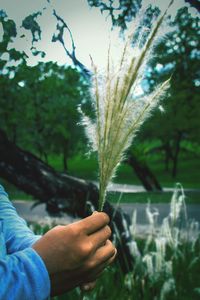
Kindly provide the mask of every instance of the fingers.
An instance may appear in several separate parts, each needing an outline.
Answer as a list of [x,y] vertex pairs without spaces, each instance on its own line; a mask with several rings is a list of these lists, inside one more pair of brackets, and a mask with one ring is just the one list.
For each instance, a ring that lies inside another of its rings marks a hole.
[[99,264],[91,269],[91,267],[88,271],[86,275],[85,273],[84,279],[84,283],[87,282],[92,282],[94,281],[101,276],[105,268],[109,266],[111,264],[112,264],[116,256],[117,252],[116,250],[114,254],[114,255],[107,260],[104,261],[100,264]]
[[94,250],[98,249],[98,248],[103,246],[110,237],[111,235],[111,230],[109,226],[107,225],[98,231],[90,235],[88,238],[92,244],[92,246],[93,244],[95,248]]
[[96,255],[96,259],[100,260],[99,261],[99,264],[106,263],[107,265],[111,263],[115,258],[117,253],[117,249],[114,246],[110,240],[107,240],[105,246],[102,247],[97,250]]
[[98,212],[94,213],[90,216],[78,222],[81,222],[81,225],[86,234],[88,234],[89,235],[94,233],[107,225],[108,225],[109,221],[110,221],[108,215],[102,212]]
[[91,270],[92,269],[98,268],[99,266],[103,266],[103,268],[107,265],[111,263],[114,259],[116,255],[117,251],[116,249],[110,240],[107,240],[104,246],[100,247],[92,257],[85,263],[87,268]]
[[105,268],[111,264],[114,260],[116,256],[117,252],[116,250],[115,253],[115,254],[106,261],[96,267],[88,273],[85,277],[87,277],[88,281],[89,282],[85,282],[80,285],[80,289],[83,291],[90,291],[95,288],[97,279],[101,276]]
[[72,277],[74,275],[76,276],[78,271],[79,276],[83,279],[86,280],[86,274],[91,275],[101,272],[106,267],[113,262],[116,256],[117,252],[116,248],[113,245],[111,241],[107,240],[106,244],[98,249],[92,256],[87,259],[81,267],[77,269],[72,272],[71,273]]
[[105,245],[98,249],[94,256],[87,261],[84,265],[72,271],[67,270],[63,272],[56,273],[50,276],[51,280],[51,295],[58,295],[67,291],[79,285],[82,290],[88,291],[94,288],[96,279],[100,276],[105,268],[113,262],[116,256],[116,252],[117,252],[115,248],[110,241],[107,241]]

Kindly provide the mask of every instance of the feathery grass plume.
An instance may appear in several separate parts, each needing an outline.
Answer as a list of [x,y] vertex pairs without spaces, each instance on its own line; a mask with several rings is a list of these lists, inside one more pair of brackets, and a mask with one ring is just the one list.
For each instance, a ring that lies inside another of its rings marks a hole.
[[92,61],[93,73],[93,80],[92,84],[93,90],[93,98],[96,114],[96,121],[92,122],[87,116],[83,116],[83,124],[85,125],[87,134],[94,151],[98,152],[99,174],[99,210],[102,211],[105,200],[106,192],[109,183],[115,174],[116,169],[124,157],[124,153],[131,144],[134,137],[141,125],[147,118],[153,109],[158,106],[160,100],[164,95],[169,86],[169,79],[157,87],[152,93],[141,97],[135,97],[134,93],[140,84],[146,61],[150,54],[162,23],[167,13],[168,9],[172,4],[174,0],[171,0],[166,10],[159,18],[153,28],[143,48],[135,52],[132,48],[132,38],[133,34],[129,36],[124,46],[118,66],[114,66],[111,62],[111,48],[109,47],[107,63],[107,68],[103,74],[100,72]]

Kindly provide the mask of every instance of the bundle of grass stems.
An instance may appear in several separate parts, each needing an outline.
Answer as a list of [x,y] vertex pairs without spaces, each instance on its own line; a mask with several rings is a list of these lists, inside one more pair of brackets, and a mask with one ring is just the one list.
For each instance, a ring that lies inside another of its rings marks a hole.
[[112,65],[110,46],[108,51],[107,64],[106,70],[103,72],[98,69],[92,60],[93,75],[92,82],[92,98],[94,103],[96,117],[95,121],[83,114],[82,122],[85,127],[88,138],[92,146],[92,150],[97,151],[98,155],[99,173],[99,210],[102,211],[105,201],[107,188],[124,156],[124,153],[131,144],[137,132],[141,125],[150,115],[154,108],[158,107],[160,100],[164,97],[169,86],[169,79],[157,86],[153,92],[141,97],[134,97],[134,92],[141,83],[147,62],[151,56],[153,47],[159,35],[161,26],[167,15],[169,9],[174,1],[172,0],[166,9],[156,21],[143,47],[138,51],[134,51],[132,46],[133,42],[133,33],[129,35],[124,44],[122,53],[118,65]]

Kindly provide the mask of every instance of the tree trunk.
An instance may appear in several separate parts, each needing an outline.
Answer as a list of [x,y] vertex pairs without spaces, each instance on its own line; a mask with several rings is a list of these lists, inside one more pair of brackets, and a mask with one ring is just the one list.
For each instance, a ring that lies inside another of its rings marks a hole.
[[165,154],[165,171],[167,171],[168,173],[169,169],[169,164],[170,160],[173,160],[172,149],[171,151],[170,143],[168,140],[167,142],[163,142],[163,147]]
[[[4,132],[0,129],[0,176],[27,193],[32,195],[41,202],[47,203],[47,210],[51,213],[58,213],[65,212],[82,218],[91,214],[92,210],[97,209],[99,193],[97,187],[92,183],[84,180],[69,176],[63,173],[59,173],[36,157],[28,152],[24,151],[8,140]],[[117,246],[119,255],[119,260],[123,270],[126,272],[132,267],[133,261],[128,245],[131,240],[131,235],[129,230],[130,218],[120,209],[115,210],[113,206],[107,202],[105,205],[104,210],[110,217],[113,234],[117,242]]]
[[165,152],[165,171],[168,172],[169,172],[169,166],[170,158],[167,152]]
[[47,165],[48,163],[48,155],[45,151],[43,152],[44,160],[46,163]]
[[129,152],[126,162],[127,163],[133,168],[136,174],[141,181],[144,187],[147,191],[152,191],[156,190],[158,191],[162,191],[162,188],[155,176],[149,168],[144,162],[142,163],[134,154],[130,153]]
[[67,152],[66,147],[63,147],[63,170],[66,174],[68,171],[68,164],[67,160],[68,156],[67,158]]
[[176,178],[177,172],[178,161],[178,157],[180,152],[180,145],[182,138],[182,133],[179,132],[177,136],[177,138],[175,142],[175,149],[173,157],[173,162],[172,173],[172,177],[175,178]]

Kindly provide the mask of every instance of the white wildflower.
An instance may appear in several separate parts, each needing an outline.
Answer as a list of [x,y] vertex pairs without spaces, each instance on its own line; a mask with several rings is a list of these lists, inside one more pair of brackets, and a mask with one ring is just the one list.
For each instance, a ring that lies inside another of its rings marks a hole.
[[168,293],[172,291],[175,291],[175,282],[173,278],[170,278],[170,279],[164,282],[161,292],[161,295],[160,300],[165,300]]
[[154,233],[155,233],[156,226],[157,222],[157,218],[159,214],[158,210],[155,208],[154,207],[154,212],[151,212],[150,205],[150,203],[148,203],[146,208],[146,212],[147,218],[149,222],[152,235]]
[[187,217],[185,201],[185,196],[184,191],[182,185],[178,183],[177,185],[176,183],[176,187],[172,196],[170,207],[170,213],[169,217],[170,217],[173,224],[175,224],[175,223],[181,215],[181,211],[184,210],[185,217],[185,221],[187,221]]
[[165,264],[165,260],[166,244],[166,239],[164,238],[156,238],[155,241],[156,245],[155,260],[155,270],[158,274],[159,273],[163,270]]
[[163,258],[163,259],[165,258],[166,248],[166,238],[162,237],[157,238],[155,239],[156,247],[157,252],[161,253],[161,255]]
[[133,277],[131,273],[127,274],[126,274],[124,282],[125,285],[128,290],[131,291],[133,287]]
[[137,210],[135,209],[132,215],[132,220],[130,228],[130,232],[131,232],[133,239],[136,235],[137,225]]
[[137,259],[141,257],[141,255],[137,245],[136,241],[132,240],[132,241],[128,243],[129,249],[130,249],[130,253],[131,253],[133,257]]
[[163,221],[161,228],[161,235],[165,237],[167,241],[167,242],[169,245],[173,245],[173,239],[170,225],[169,224],[169,219],[167,218],[166,217]]
[[154,270],[153,266],[152,255],[148,254],[146,254],[143,259],[143,262],[146,263],[147,269],[148,274],[151,276],[154,274]]
[[166,261],[165,264],[165,269],[166,273],[168,276],[172,276],[173,272],[172,261]]

